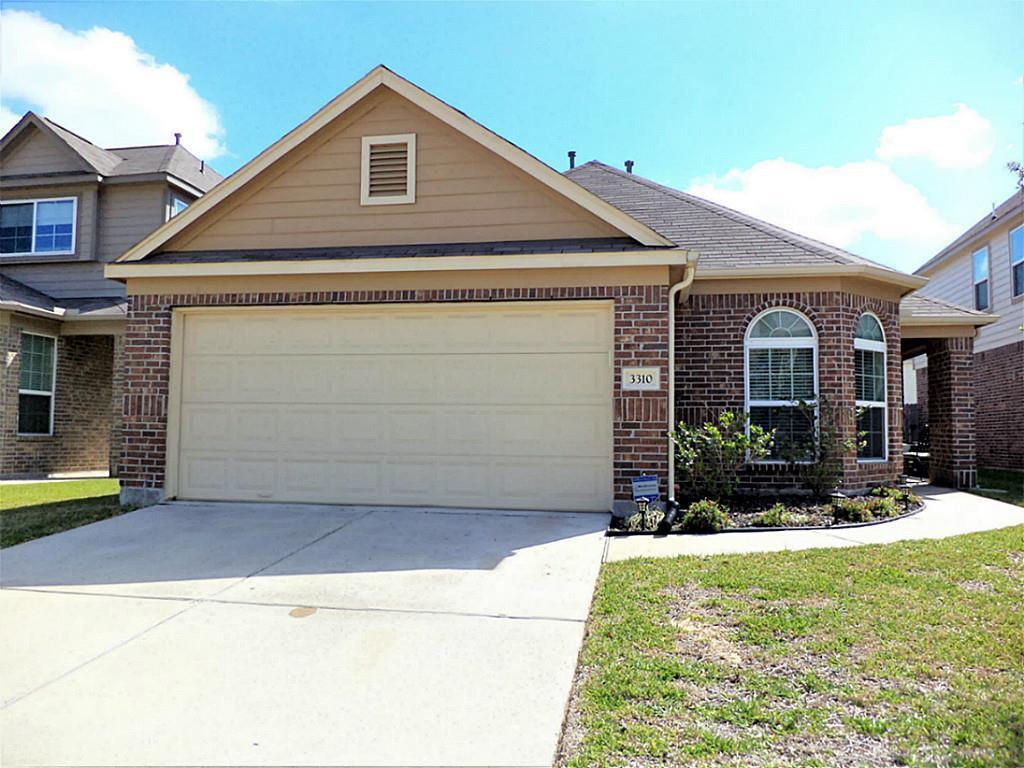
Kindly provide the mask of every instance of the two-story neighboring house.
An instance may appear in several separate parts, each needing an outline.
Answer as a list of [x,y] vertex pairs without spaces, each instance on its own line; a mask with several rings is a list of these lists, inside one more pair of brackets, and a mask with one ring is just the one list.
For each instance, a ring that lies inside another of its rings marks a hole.
[[102,268],[222,180],[219,174],[179,144],[105,149],[30,111],[0,140],[0,349],[3,353],[0,377],[0,476],[33,476],[116,471],[120,447],[122,343],[126,316],[124,285],[104,278]]
[[[1024,333],[1021,329],[1024,318],[1024,190],[1019,190],[914,272],[930,279],[919,293],[998,316],[996,321],[980,329],[974,343],[975,397],[977,457],[979,467],[1024,470]],[[916,395],[923,418],[927,419],[927,364],[918,358],[914,363],[913,375],[917,378]]]

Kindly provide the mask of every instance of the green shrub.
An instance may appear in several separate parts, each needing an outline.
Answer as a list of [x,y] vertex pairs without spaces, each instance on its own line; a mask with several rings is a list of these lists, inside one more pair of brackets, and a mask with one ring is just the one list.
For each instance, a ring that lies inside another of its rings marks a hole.
[[774,430],[768,432],[756,425],[750,425],[748,433],[746,414],[726,410],[720,415],[717,423],[707,422],[698,427],[681,422],[669,435],[675,447],[678,469],[693,496],[720,500],[732,494],[739,482],[740,471],[746,460],[756,460],[768,455],[774,436]]
[[898,516],[903,509],[898,505],[896,500],[888,496],[882,496],[880,497],[869,497],[864,502],[872,514],[875,519],[884,519]]
[[874,488],[870,492],[871,496],[891,499],[902,508],[914,508],[918,506],[922,503],[922,498],[908,490],[887,486],[879,486]]
[[799,526],[805,524],[808,518],[804,515],[789,511],[786,506],[781,503],[777,503],[770,508],[756,515],[753,521],[753,525],[757,527],[788,527]]
[[691,533],[712,533],[717,532],[731,525],[731,520],[725,507],[716,501],[709,499],[702,499],[691,504],[682,515],[681,526],[684,531]]
[[862,499],[845,498],[843,499],[838,499],[829,506],[831,513],[837,522],[859,523],[872,521],[874,518],[874,512],[869,508],[866,500]]
[[808,427],[800,432],[801,436],[782,451],[783,458],[789,463],[792,470],[801,480],[803,486],[817,498],[822,498],[841,484],[844,457],[857,451],[857,440],[842,437],[835,408],[827,397],[822,394],[816,404],[799,401],[797,411]]

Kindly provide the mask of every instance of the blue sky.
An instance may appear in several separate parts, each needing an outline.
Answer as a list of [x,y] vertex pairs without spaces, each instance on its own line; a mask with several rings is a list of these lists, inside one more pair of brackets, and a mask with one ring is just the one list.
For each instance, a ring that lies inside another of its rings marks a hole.
[[1014,190],[1006,160],[1021,159],[1024,140],[1024,48],[1020,43],[1024,3],[941,3],[413,4],[391,3],[25,3],[4,1],[0,90],[4,120],[32,107],[103,145],[167,142],[175,128],[222,172],[235,170],[377,64],[385,64],[561,170],[568,150],[613,164],[633,158],[638,174],[704,195],[904,269],[911,269]]

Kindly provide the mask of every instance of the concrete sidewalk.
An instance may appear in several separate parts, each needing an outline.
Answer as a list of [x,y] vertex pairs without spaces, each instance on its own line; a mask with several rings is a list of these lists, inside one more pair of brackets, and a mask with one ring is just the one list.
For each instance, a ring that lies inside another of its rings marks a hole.
[[925,509],[913,516],[873,526],[828,530],[797,530],[729,533],[710,535],[634,536],[607,538],[604,559],[608,562],[640,557],[667,557],[685,555],[712,555],[843,547],[921,539],[933,539],[1024,524],[1024,508],[969,493],[931,486],[923,486],[914,490],[926,500]]

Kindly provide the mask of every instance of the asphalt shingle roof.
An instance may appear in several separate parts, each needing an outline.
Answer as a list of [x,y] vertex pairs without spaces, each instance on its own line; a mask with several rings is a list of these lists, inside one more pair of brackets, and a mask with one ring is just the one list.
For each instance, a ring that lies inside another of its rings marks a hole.
[[679,246],[699,252],[702,269],[749,268],[772,266],[810,266],[826,264],[865,265],[896,271],[841,249],[801,235],[694,195],[671,188],[596,161],[592,161],[566,172],[568,177],[589,191],[650,227]]
[[903,297],[900,303],[900,314],[905,317],[929,318],[934,317],[949,317],[953,316],[962,317],[966,320],[993,318],[992,314],[967,308],[929,296],[922,295],[916,292]]
[[54,299],[46,294],[0,273],[0,302],[13,302],[42,310],[53,311],[57,306]]
[[123,177],[159,173],[171,175],[205,192],[209,190],[223,179],[222,175],[195,156],[182,145],[162,145],[103,149],[48,118],[32,115],[33,119],[39,120],[84,161],[86,165],[98,174],[107,177]]

